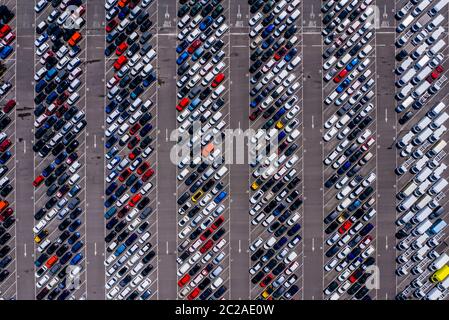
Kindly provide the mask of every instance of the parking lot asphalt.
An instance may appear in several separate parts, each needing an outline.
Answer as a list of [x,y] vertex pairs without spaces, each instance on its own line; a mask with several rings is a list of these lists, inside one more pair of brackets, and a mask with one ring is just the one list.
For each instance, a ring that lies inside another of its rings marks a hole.
[[32,229],[34,225],[33,187],[31,183],[34,175],[33,168],[34,167],[32,146],[33,136],[32,131],[34,118],[33,114],[34,104],[33,98],[34,86],[33,82],[34,58],[34,17],[35,13],[33,7],[29,5],[29,1],[23,0],[17,0],[17,56],[21,63],[17,64],[17,120],[16,135],[19,140],[17,154],[17,187],[16,191],[17,203],[17,276],[17,299],[23,299],[30,300],[34,299],[34,269],[33,265],[34,255],[33,249],[34,245]]
[[87,54],[86,77],[86,115],[88,123],[87,136],[87,148],[86,169],[87,189],[86,200],[87,204],[86,227],[87,269],[87,299],[96,300],[103,300],[105,295],[104,258],[104,219],[103,215],[104,189],[104,177],[98,174],[104,170],[104,130],[103,121],[105,86],[105,76],[101,76],[104,72],[105,61],[104,56],[105,18],[104,3],[100,1],[89,1],[87,11],[87,35],[86,40]]
[[[304,93],[303,135],[304,153],[304,169],[303,258],[303,270],[302,299],[322,299],[323,295],[323,202],[323,156],[322,139],[323,129],[322,96],[321,25],[320,0],[304,1],[303,11]],[[169,135],[176,127],[176,52],[176,0],[158,0],[158,41],[157,128],[158,132],[157,159],[157,236],[158,258],[156,299],[177,299],[176,273],[177,242],[176,167],[169,160],[171,148],[175,144],[169,140]],[[105,299],[104,257],[104,175],[98,173],[104,171],[104,116],[105,90],[104,39],[104,2],[100,0],[89,0],[87,14],[86,108],[88,124],[86,134],[86,254],[86,291],[88,299]],[[380,13],[379,26],[376,30],[377,132],[377,225],[376,259],[380,270],[380,286],[377,292],[377,299],[393,299],[397,291],[394,272],[396,268],[395,231],[396,179],[392,172],[397,163],[393,137],[399,132],[394,107],[394,38],[394,1],[376,0]],[[27,0],[17,0],[17,63],[16,189],[17,234],[16,241],[17,275],[17,299],[34,299],[33,228],[34,223],[33,188],[31,183],[34,178],[32,142],[34,85],[33,78],[35,12]],[[230,266],[229,279],[230,299],[248,299],[250,295],[249,262],[250,224],[248,197],[249,170],[247,164],[232,164],[230,168],[230,247]],[[247,105],[249,88],[248,79],[249,56],[248,23],[249,15],[247,1],[230,0],[227,5],[230,24],[229,55],[230,74],[229,91],[229,128],[246,130],[249,126]]]
[[177,292],[177,284],[174,280],[177,268],[176,258],[177,254],[177,234],[176,189],[176,167],[170,162],[170,153],[174,143],[170,139],[170,135],[176,128],[176,97],[173,90],[176,86],[176,64],[172,62],[176,60],[176,1],[163,1],[163,5],[159,4],[159,20],[158,37],[159,41],[158,54],[158,107],[159,113],[157,126],[158,124],[158,196],[159,200],[158,209],[158,241],[159,245],[158,258],[159,263],[158,274],[158,299],[175,299]]

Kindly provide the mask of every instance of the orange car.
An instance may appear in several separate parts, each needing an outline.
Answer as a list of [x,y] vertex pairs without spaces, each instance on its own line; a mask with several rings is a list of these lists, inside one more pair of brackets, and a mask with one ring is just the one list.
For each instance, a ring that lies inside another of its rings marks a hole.
[[0,203],[0,212],[1,212],[6,208],[9,206],[9,202],[7,201],[1,200]]
[[82,35],[77,31],[77,33],[76,31],[68,41],[68,44],[73,47],[74,46],[82,39]]
[[44,265],[49,269],[58,261],[58,257],[55,255],[53,256],[47,260],[46,264]]
[[126,6],[129,2],[129,0],[120,0],[118,3],[118,7],[122,8]]
[[214,150],[214,145],[212,142],[210,143],[204,147],[202,152],[202,156],[206,158],[207,157],[208,157],[210,153]]

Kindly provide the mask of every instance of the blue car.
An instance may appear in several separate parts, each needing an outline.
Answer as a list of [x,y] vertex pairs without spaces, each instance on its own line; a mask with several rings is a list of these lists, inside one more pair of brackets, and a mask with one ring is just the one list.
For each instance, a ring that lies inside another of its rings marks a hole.
[[177,65],[181,65],[182,64],[187,60],[189,56],[188,52],[183,52],[178,58],[176,61]]
[[55,168],[55,166],[52,162],[50,165],[45,168],[42,172],[42,176],[47,177],[52,173]]
[[115,256],[118,256],[123,253],[126,248],[126,245],[125,244],[121,244],[116,250],[114,253]]
[[154,73],[151,73],[148,77],[144,79],[142,83],[144,87],[149,87],[156,79],[156,77]]
[[187,40],[184,40],[182,43],[177,46],[176,51],[179,54],[187,48],[189,44]]
[[201,23],[199,27],[200,30],[203,31],[207,29],[213,22],[214,20],[211,16],[207,16]]
[[201,101],[199,97],[196,97],[195,99],[191,101],[190,105],[188,107],[189,110],[192,111],[201,103]]
[[55,158],[54,163],[57,165],[61,164],[67,157],[68,155],[66,151],[64,151],[61,153]]
[[60,259],[60,263],[63,264],[64,264],[70,260],[73,255],[72,252],[68,252]]
[[35,92],[38,93],[42,92],[47,85],[47,81],[43,79],[41,79],[35,86]]
[[280,119],[286,112],[286,111],[285,107],[283,107],[279,109],[273,117],[273,120],[276,121]]
[[53,69],[48,70],[46,74],[45,79],[48,83],[50,81],[58,74],[58,70],[55,68],[51,68]]
[[280,141],[284,138],[285,138],[286,135],[285,131],[281,131],[278,135],[278,141]]
[[118,140],[118,138],[114,135],[112,136],[106,141],[105,146],[108,149],[112,147]]
[[148,123],[140,130],[139,135],[142,137],[146,136],[152,129],[152,124]]
[[1,164],[5,164],[11,157],[12,155],[10,151],[9,150],[7,151],[0,156],[0,162]]
[[264,50],[268,48],[275,40],[271,35],[270,37],[269,37],[266,39],[265,40],[262,44],[262,49],[264,49]]
[[73,222],[72,223],[69,227],[69,231],[72,232],[73,232],[81,225],[81,221],[78,219]]
[[107,208],[111,207],[116,200],[117,200],[117,196],[115,195],[111,195],[109,198],[108,197],[104,203],[104,206]]
[[218,204],[219,203],[227,196],[227,192],[223,191],[215,197],[214,202]]
[[267,26],[264,30],[261,35],[263,39],[267,37],[272,33],[275,28],[274,24],[271,24]]
[[70,236],[68,240],[66,241],[71,245],[82,236],[80,234],[79,232],[75,232],[72,236]]
[[42,34],[35,40],[35,46],[38,47],[42,45],[43,43],[47,41],[49,37],[47,33],[46,32]]
[[47,96],[46,100],[47,104],[51,104],[52,103],[56,100],[58,96],[56,92],[54,91],[52,92]]
[[113,207],[107,211],[104,215],[105,219],[109,219],[114,216],[117,211],[117,208],[115,207]]
[[347,71],[351,71],[359,62],[359,59],[358,58],[354,58],[347,66],[346,69]]
[[121,21],[122,20],[126,18],[130,12],[131,11],[129,7],[126,6],[119,12],[118,17]]
[[135,193],[142,187],[143,183],[143,182],[139,180],[140,181],[138,181],[133,185],[131,189],[130,188],[131,193]]
[[284,60],[287,62],[291,61],[295,56],[297,54],[298,50],[297,48],[293,48],[285,55]]
[[0,53],[0,58],[2,59],[6,59],[13,51],[13,47],[9,46],[5,46]]
[[110,149],[106,155],[106,158],[110,159],[117,154],[119,150],[115,147],[114,146],[111,150]]
[[78,253],[78,254],[74,256],[70,262],[71,265],[75,265],[79,263],[82,260],[83,256],[81,253]]
[[73,245],[71,249],[72,252],[74,253],[80,250],[83,246],[84,245],[83,241],[79,241]]
[[192,57],[192,61],[196,61],[202,56],[205,51],[201,46],[200,48],[196,49],[193,54]]

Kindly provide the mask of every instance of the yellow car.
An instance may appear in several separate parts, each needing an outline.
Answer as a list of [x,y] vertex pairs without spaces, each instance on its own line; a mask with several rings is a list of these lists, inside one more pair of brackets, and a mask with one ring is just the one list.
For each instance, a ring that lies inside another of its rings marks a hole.
[[198,200],[204,193],[202,190],[200,190],[194,194],[191,199],[192,199],[192,200],[195,204]]
[[276,128],[279,129],[279,130],[284,128],[284,123],[283,125],[282,121],[278,121],[276,124]]
[[[36,244],[39,244],[43,239],[44,238],[48,235],[48,231],[46,230],[43,231],[39,233],[39,234],[35,236],[34,240]],[[41,239],[40,235],[44,236]]]
[[251,189],[255,191],[256,190],[260,187],[258,183],[256,182],[258,181],[256,181],[252,183],[251,188]]
[[262,298],[267,299],[270,295],[266,290],[261,294]]
[[340,215],[337,219],[337,222],[342,223],[345,221],[346,221],[347,217],[346,214],[344,214]]

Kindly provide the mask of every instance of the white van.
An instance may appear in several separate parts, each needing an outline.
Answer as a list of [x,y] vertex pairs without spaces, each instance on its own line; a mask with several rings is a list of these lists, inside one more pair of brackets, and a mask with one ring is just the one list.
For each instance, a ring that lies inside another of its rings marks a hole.
[[216,180],[219,180],[226,174],[228,170],[227,166],[222,166],[216,173],[214,176],[215,181]]

